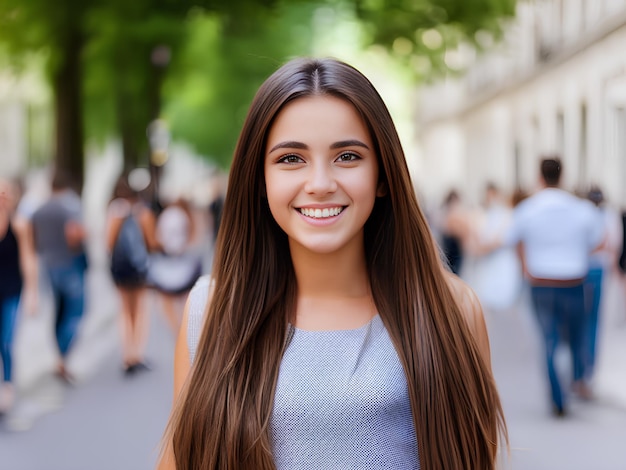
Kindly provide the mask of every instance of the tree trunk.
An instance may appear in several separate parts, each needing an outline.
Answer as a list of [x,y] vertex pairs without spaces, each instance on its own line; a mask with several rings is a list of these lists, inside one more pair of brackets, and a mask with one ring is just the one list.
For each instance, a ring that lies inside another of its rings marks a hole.
[[123,168],[125,172],[129,171],[139,166],[141,153],[139,144],[137,140],[137,136],[136,127],[134,121],[133,106],[138,98],[129,95],[123,91],[118,87],[117,92],[117,109],[118,127],[120,134],[122,146]]
[[67,35],[67,41],[63,50],[64,56],[53,76],[53,87],[55,107],[56,135],[55,164],[56,170],[65,172],[73,179],[76,190],[81,194],[84,178],[84,137],[82,113],[82,78],[81,55],[84,38],[77,30],[72,33]]

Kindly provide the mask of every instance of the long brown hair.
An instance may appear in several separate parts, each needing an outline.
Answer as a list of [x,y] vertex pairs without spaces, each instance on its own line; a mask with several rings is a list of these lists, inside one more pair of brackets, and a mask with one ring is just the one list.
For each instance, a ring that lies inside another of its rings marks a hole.
[[494,381],[450,288],[439,253],[424,216],[415,197],[400,141],[386,106],[370,82],[353,67],[333,59],[296,59],[279,68],[260,88],[250,108],[234,154],[213,269],[214,289],[190,376],[173,414],[170,431],[177,469],[275,469],[268,430],[279,367],[283,353],[289,317],[296,303],[295,278],[286,236],[273,220],[266,198],[263,166],[267,135],[276,116],[287,103],[301,97],[326,94],[344,99],[355,107],[369,128],[379,161],[380,177],[388,189],[386,196],[378,198],[364,229],[365,250],[373,296],[380,316],[390,334],[406,374],[422,469],[493,469],[500,431],[505,432],[503,415]]

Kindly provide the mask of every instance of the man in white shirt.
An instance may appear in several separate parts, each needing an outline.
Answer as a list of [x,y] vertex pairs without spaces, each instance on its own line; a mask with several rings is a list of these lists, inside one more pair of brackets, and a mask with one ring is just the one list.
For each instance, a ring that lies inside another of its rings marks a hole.
[[563,416],[566,412],[566,394],[561,385],[555,365],[555,353],[561,340],[568,341],[571,354],[573,374],[572,388],[583,398],[590,398],[590,391],[584,380],[583,341],[585,322],[585,310],[583,281],[589,269],[590,254],[602,241],[604,234],[599,212],[591,202],[579,198],[559,188],[562,166],[559,158],[547,158],[540,161],[542,189],[519,204],[515,209],[512,223],[505,236],[504,243],[510,246],[521,244],[527,278],[530,284],[532,302],[544,341],[548,375],[551,388],[553,411],[556,416]]

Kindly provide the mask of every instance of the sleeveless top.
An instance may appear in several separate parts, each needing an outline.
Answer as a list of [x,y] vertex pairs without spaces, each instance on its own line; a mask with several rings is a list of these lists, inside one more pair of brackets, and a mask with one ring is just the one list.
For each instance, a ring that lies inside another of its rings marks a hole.
[[0,297],[11,297],[20,294],[22,287],[22,276],[19,261],[19,255],[18,242],[13,230],[9,221],[4,238],[0,240]]
[[[369,323],[357,329],[332,331],[307,331],[290,326],[287,345],[280,367],[269,430],[274,460],[278,470],[295,470],[317,468],[366,469],[370,470],[387,469],[419,470],[420,465],[405,373],[386,329],[377,314]],[[196,351],[209,289],[208,276],[202,276],[190,293],[187,337],[192,362]]]

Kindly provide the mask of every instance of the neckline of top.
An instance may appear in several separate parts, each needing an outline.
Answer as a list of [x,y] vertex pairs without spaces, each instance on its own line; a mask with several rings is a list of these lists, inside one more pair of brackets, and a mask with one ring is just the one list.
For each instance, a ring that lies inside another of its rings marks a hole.
[[299,328],[290,323],[289,326],[294,332],[306,334],[319,334],[342,333],[355,333],[366,329],[370,327],[375,323],[381,321],[378,313],[376,313],[369,321],[361,326],[354,328],[342,329],[320,330],[311,330]]

